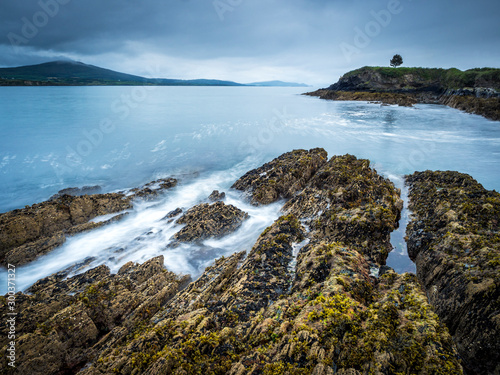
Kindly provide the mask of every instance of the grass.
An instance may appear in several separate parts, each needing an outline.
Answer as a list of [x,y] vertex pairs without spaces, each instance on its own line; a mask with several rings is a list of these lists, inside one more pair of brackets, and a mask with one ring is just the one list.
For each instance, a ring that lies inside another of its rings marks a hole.
[[433,82],[439,84],[444,88],[455,89],[467,87],[482,87],[486,86],[500,89],[500,69],[492,68],[476,68],[463,71],[456,68],[445,69],[437,68],[407,67],[389,68],[391,67],[371,67],[365,66],[365,67],[346,73],[344,77],[355,75],[368,71],[373,71],[378,73],[385,77],[394,78],[400,78],[408,74],[416,75],[424,82]]

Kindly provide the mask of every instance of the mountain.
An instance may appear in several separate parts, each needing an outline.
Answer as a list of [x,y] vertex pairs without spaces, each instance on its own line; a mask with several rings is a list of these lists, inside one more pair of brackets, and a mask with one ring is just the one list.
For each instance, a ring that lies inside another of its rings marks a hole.
[[79,82],[88,84],[96,82],[139,82],[143,83],[148,80],[143,77],[121,73],[86,64],[80,62],[66,61],[55,61],[36,65],[24,66],[13,68],[4,68],[0,69],[0,77],[4,79],[10,79],[36,81],[47,81],[55,83],[75,83]]
[[0,68],[0,86],[55,86],[59,85],[82,86],[117,85],[144,85],[167,86],[236,86],[281,87],[309,87],[302,83],[297,83],[277,81],[257,82],[248,84],[244,84],[231,81],[223,81],[215,79],[193,79],[189,80],[162,78],[147,78],[129,74],[122,73],[75,61],[54,61],[41,64],[22,66],[15,68]]
[[249,86],[270,87],[310,87],[310,86],[303,83],[285,82],[277,80],[273,81],[256,82],[247,84]]
[[203,79],[187,80],[156,78],[147,78],[139,76],[122,73],[79,62],[69,61],[55,61],[36,65],[24,66],[12,68],[0,68],[0,85],[135,85],[142,84],[176,86],[245,86],[231,81],[211,80]]

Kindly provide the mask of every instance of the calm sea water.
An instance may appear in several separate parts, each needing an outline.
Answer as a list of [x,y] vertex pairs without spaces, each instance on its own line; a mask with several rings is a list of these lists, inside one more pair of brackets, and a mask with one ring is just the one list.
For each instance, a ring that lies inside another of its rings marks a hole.
[[[88,257],[93,257],[92,266],[106,262],[115,272],[126,260],[142,261],[163,253],[168,268],[176,272],[198,275],[215,257],[250,248],[260,231],[279,216],[280,203],[264,208],[249,207],[233,192],[228,192],[228,201],[251,213],[251,218],[237,234],[215,241],[206,241],[203,246],[185,246],[172,250],[165,247],[169,238],[178,228],[161,220],[165,213],[178,207],[188,207],[203,200],[215,189],[228,191],[229,186],[246,171],[292,149],[322,147],[331,155],[348,153],[372,160],[372,166],[402,187],[402,175],[418,170],[456,170],[470,174],[489,189],[500,189],[500,123],[438,105],[419,105],[409,108],[354,102],[333,102],[300,95],[302,88],[182,87],[2,87],[0,93],[0,213],[44,200],[62,188],[74,186],[101,185],[104,192],[133,187],[152,180],[172,175],[183,177],[183,183],[157,202],[136,206],[127,219],[97,231],[73,237],[61,248],[18,271],[18,280],[22,288],[47,275]],[[414,267],[407,257],[403,237],[405,214],[401,228],[392,238],[394,249],[388,263],[399,271],[413,271]]]

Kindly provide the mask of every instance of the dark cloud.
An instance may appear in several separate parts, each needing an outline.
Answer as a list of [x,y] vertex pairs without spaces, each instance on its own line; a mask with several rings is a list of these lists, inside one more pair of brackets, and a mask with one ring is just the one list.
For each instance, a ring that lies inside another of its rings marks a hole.
[[[367,1],[303,0],[140,0],[1,0],[0,5],[0,65],[7,66],[36,63],[62,57],[72,58],[135,74],[144,74],[144,61],[161,66],[159,73],[180,78],[194,78],[191,74],[244,81],[275,78],[328,83],[344,71],[364,65],[387,65],[391,53],[401,53],[409,65],[428,66],[454,66],[468,68],[478,65],[496,66],[500,60],[498,19],[500,15],[500,3],[488,0],[472,2],[445,0],[438,2],[419,0],[386,0]],[[391,7],[401,11],[390,14],[390,21],[377,27],[373,22],[381,22],[373,14],[384,16]],[[359,43],[358,31],[371,33],[363,43]],[[346,53],[345,46],[350,46],[352,54]]]

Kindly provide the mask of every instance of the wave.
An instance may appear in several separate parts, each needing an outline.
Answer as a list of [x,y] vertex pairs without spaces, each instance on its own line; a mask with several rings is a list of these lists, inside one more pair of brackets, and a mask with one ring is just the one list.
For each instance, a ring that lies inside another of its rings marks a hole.
[[[166,268],[178,274],[189,274],[194,278],[198,277],[217,257],[229,255],[237,251],[250,250],[262,231],[278,218],[283,202],[279,202],[263,207],[256,207],[242,200],[240,192],[229,190],[230,185],[256,160],[248,159],[229,170],[213,172],[177,186],[169,191],[161,198],[153,202],[138,201],[126,217],[119,221],[89,232],[69,237],[65,244],[49,253],[26,265],[18,267],[16,273],[17,291],[23,291],[40,279],[69,268],[74,268],[67,276],[71,276],[103,264],[107,265],[114,274],[126,263],[130,261],[141,263],[155,256],[163,255]],[[233,205],[248,213],[249,217],[237,231],[219,239],[209,239],[199,243],[184,243],[174,248],[168,247],[172,236],[183,227],[175,223],[180,214],[172,221],[165,218],[168,213],[178,208],[184,211],[199,203],[206,202],[208,196],[213,190],[226,191],[225,203]],[[2,282],[1,294],[6,293],[6,282]],[[108,217],[99,217],[92,221],[103,221]],[[6,280],[6,271],[2,270],[1,277]]]

